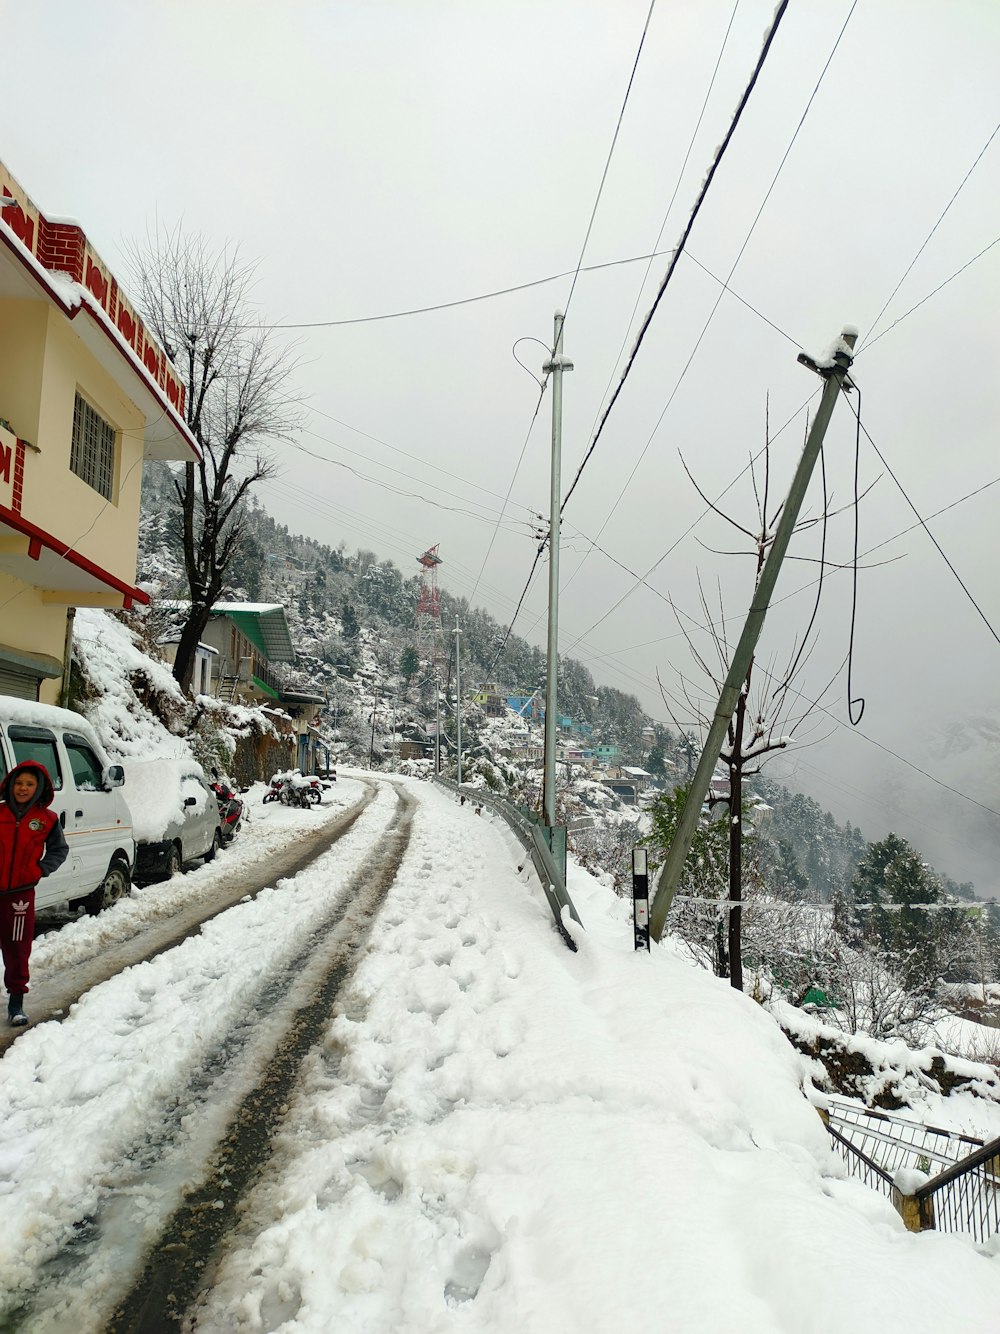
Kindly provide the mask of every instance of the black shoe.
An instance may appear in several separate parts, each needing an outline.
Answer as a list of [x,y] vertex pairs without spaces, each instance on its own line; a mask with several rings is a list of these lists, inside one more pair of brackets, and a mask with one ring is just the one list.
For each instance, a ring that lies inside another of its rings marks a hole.
[[17,1027],[26,1026],[29,1021],[23,1010],[22,1006],[23,996],[18,994],[11,994],[8,1003],[8,1018],[10,1027]]

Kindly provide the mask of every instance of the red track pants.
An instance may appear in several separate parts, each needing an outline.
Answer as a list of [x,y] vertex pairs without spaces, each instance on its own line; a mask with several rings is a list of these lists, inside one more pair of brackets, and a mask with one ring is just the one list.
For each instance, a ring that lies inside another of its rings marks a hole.
[[29,959],[33,940],[34,924],[35,889],[31,887],[10,892],[0,893],[0,945],[4,967],[4,985],[9,993],[23,995],[28,991],[29,977]]

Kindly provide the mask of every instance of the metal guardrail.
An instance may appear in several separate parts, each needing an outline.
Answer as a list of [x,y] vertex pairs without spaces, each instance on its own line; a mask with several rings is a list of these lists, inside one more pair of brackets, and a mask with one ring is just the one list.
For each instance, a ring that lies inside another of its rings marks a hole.
[[574,921],[582,927],[582,923],[566,887],[564,879],[545,840],[541,826],[530,821],[510,802],[480,789],[458,784],[440,775],[432,775],[432,780],[452,792],[464,801],[469,801],[487,809],[505,821],[530,856],[549,904],[555,924],[568,947],[575,952],[577,948],[563,921],[563,913],[566,909]]
[[983,1146],[982,1139],[939,1128],[876,1109],[871,1109],[831,1096],[827,1101],[829,1123],[837,1128],[852,1143],[876,1159],[890,1175],[901,1168],[916,1168],[928,1174],[951,1166]]
[[[831,1139],[852,1174],[889,1197],[911,1231],[931,1229],[967,1234],[980,1243],[1000,1232],[1000,1138],[985,1143],[978,1138],[938,1128],[831,1098],[821,1114]],[[908,1168],[927,1173],[934,1167],[937,1173],[909,1193],[897,1186],[897,1174]]]
[[979,1150],[937,1175],[913,1193],[920,1206],[921,1218],[927,1220],[923,1225],[944,1231],[968,1233],[981,1243],[991,1236],[1000,1234],[1000,1137],[982,1146]]

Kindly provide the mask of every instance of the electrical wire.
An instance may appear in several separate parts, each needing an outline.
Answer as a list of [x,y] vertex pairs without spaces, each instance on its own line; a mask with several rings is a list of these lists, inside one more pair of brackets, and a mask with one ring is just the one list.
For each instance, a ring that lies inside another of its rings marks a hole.
[[856,409],[848,397],[852,411],[857,418],[858,428],[865,436],[917,519],[918,523],[935,547],[970,602],[996,642],[1000,645],[1000,636],[984,612],[935,537],[873,439],[861,419],[860,412],[860,403]]
[[[494,522],[493,517],[480,514],[465,508],[448,505],[419,493],[394,486],[387,482],[371,476],[343,461],[334,459],[310,449],[300,443],[287,441],[288,447],[326,464],[343,469],[360,479],[397,495],[418,500],[422,503],[450,512],[464,515],[482,522]],[[515,528],[509,531],[519,531]]]
[[547,542],[542,542],[538,548],[527,579],[510,621],[506,628],[503,639],[491,664],[483,680],[489,681],[502,656],[510,637],[515,622],[530,588]]
[[[664,407],[628,477],[599,532],[598,537],[616,511],[651,445],[652,441],[673,401],[704,338],[725,293],[729,289],[728,285],[747,247],[812,106],[859,1],[854,0],[825,62],[803,112],[780,161],[769,186],[740,248],[705,323]],[[574,482],[562,504],[565,507],[596,444],[596,437],[581,464]],[[684,250],[685,234],[668,271],[666,282]],[[760,62],[744,98],[748,97],[760,69]],[[783,11],[779,7],[768,41]],[[601,424],[602,428],[607,418],[607,411]],[[766,53],[766,44],[761,59]]]
[[[354,457],[369,461],[389,472],[409,480],[424,484],[425,480],[412,474],[374,460],[369,460],[368,455],[362,453],[309,429],[305,429],[305,433]],[[498,511],[479,502],[453,492],[435,483],[437,493],[487,509],[491,517]],[[537,516],[525,506],[525,511],[532,520]],[[292,448],[299,448],[294,443]],[[328,460],[335,463],[337,460]],[[503,517],[501,513],[498,517]]]
[[[772,691],[772,699],[783,691],[794,676],[800,664],[819,611],[826,564],[826,549],[829,505],[826,468],[825,451],[821,444],[819,454],[820,458],[823,498],[821,531],[820,570],[817,582],[817,590],[812,611],[798,650],[782,682]],[[857,541],[855,533],[855,572],[857,560]],[[855,508],[857,514],[857,486],[856,484]]]
[[669,249],[651,254],[642,254],[585,266],[468,297],[373,315],[341,319],[300,322],[255,323],[235,327],[267,330],[286,329],[290,330],[332,328],[380,322],[436,312],[478,303],[538,287],[583,273],[598,272],[607,269],[645,261],[670,254]]
[[570,645],[566,652],[572,652],[576,645],[587,637],[616,611],[636,590],[642,584],[651,588],[646,582],[649,577],[711,511],[712,509],[752,467],[774,441],[808,405],[821,390],[816,390],[786,421],[771,438],[727,484],[711,504],[702,511],[647,570],[642,576],[636,576],[636,581],[607,611]]
[[[866,705],[864,698],[854,699],[852,692],[852,679],[858,592],[859,503],[860,434],[861,418],[861,388],[853,382],[858,395],[857,416],[857,429],[855,435],[854,490],[854,522],[852,576],[852,598],[849,637],[847,677],[847,705],[849,721],[853,727],[859,726]],[[855,703],[860,706],[856,718],[854,714]],[[848,397],[845,389],[844,398]]]
[[716,173],[731,141],[757,81],[787,8],[788,0],[780,0],[754,70],[738,105],[724,139],[716,152],[677,247],[674,252],[653,303],[643,322],[628,360],[616,387],[602,415],[596,431],[561,506],[563,511],[578,484],[582,473],[595,449],[612,410],[631,371],[640,348],[662,298],[670,282]]
[[636,53],[622,104],[606,160],[579,256],[563,311],[564,319],[568,314],[586,250],[589,241],[619,135],[645,41],[655,6],[657,0],[651,0]]
[[967,183],[975,169],[1000,131],[1000,122],[998,122],[988,139],[966,172],[962,180],[909,263],[876,317],[869,331],[869,336],[878,325],[888,307],[955,202]]
[[[422,456],[400,448],[371,433],[354,426],[320,409],[309,406],[308,411],[324,418],[384,448],[422,465],[455,481],[460,481],[463,485],[481,491],[499,501],[509,501],[509,494],[505,497],[500,493],[459,475],[452,469],[446,469],[430,462]],[[522,504],[520,508],[529,508]]]
[[879,334],[865,342],[864,347],[856,352],[855,359],[867,351],[924,304],[946,287],[963,272],[1000,242],[1000,236],[998,236],[930,292]]
[[[479,571],[470,599],[470,605],[478,588],[495,543],[511,492],[516,481],[529,441],[540,411],[547,383],[547,375],[541,387],[528,428],[525,434],[503,504]],[[529,577],[529,584],[540,556],[536,555],[536,559]],[[518,604],[518,611],[525,595],[523,593],[521,600]]]
[[[654,252],[658,248],[678,194],[699,131],[712,93],[740,1],[735,0],[701,108],[691,135],[654,243]],[[607,383],[601,396],[599,407],[590,431],[591,437],[597,429],[602,409],[606,401],[627,346],[630,332],[637,313],[644,288],[652,267],[652,256],[646,267],[638,288],[632,310],[628,319],[624,336]],[[562,588],[568,588],[583,568],[588,557],[589,552],[579,561]],[[539,617],[531,628],[537,625]]]
[[[656,1],[651,0],[626,90],[575,270],[573,272],[569,294],[565,303],[562,324],[570,307],[611,163]],[[508,499],[517,478],[529,440],[540,410],[548,379],[547,375],[540,385],[540,393],[519,454],[507,495]],[[526,595],[541,556],[540,547],[533,564],[515,614],[515,618]],[[492,535],[480,569],[480,578],[484,572],[495,543],[500,521]],[[501,508],[501,519],[506,511],[506,498]],[[479,582],[478,578],[472,596],[478,591]],[[552,348],[551,355],[555,355],[557,348]],[[496,661],[503,649],[502,644]]]

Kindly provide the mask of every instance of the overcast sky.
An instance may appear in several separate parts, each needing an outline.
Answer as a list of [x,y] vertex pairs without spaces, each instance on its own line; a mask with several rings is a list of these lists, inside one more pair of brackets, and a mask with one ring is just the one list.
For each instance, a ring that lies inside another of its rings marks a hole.
[[[556,308],[565,307],[564,495],[670,259],[615,264],[675,246],[759,55],[773,0],[658,0],[585,0],[427,0],[320,2],[0,0],[5,32],[3,160],[45,212],[76,217],[113,268],[123,269],[122,244],[160,221],[236,242],[260,264],[256,294],[266,319],[291,324],[369,320],[295,331],[308,424],[261,498],[278,520],[327,543],[368,548],[414,574],[419,551],[440,542],[442,585],[509,622],[535,554],[530,515],[548,513],[550,393],[531,427],[540,389],[512,352],[538,377]],[[770,509],[786,489],[804,438],[806,405],[821,383],[795,361],[799,347],[818,355],[847,323],[860,328],[861,419],[913,506],[929,523],[978,612],[863,435],[860,478],[860,552],[879,547],[859,571],[851,693],[866,700],[860,728],[849,725],[844,671],[823,698],[827,714],[773,770],[874,839],[891,828],[910,838],[945,872],[996,893],[1000,830],[1000,581],[998,574],[1000,376],[996,373],[999,245],[1000,195],[1000,9],[994,0],[791,0],[756,87],[565,517],[560,648],[587,662],[598,681],[636,693],[653,716],[668,720],[655,675],[673,691],[680,676],[709,698],[665,597],[700,624],[698,577],[735,642],[749,602],[754,568],[746,539],[706,508],[682,470],[681,454],[704,493],[750,532],[759,525],[747,463],[772,427]],[[841,400],[827,438],[828,561],[851,563],[856,420]],[[847,658],[852,608],[850,571],[828,571],[816,624],[818,643],[794,685],[815,700]],[[818,564],[797,560],[783,568],[759,661],[780,677],[812,614]],[[544,643],[544,564],[514,628]],[[379,320],[370,317],[472,298],[561,274],[557,281],[431,313]],[[816,562],[823,537],[818,524],[791,551]],[[823,507],[818,475],[805,508],[815,518]]]

